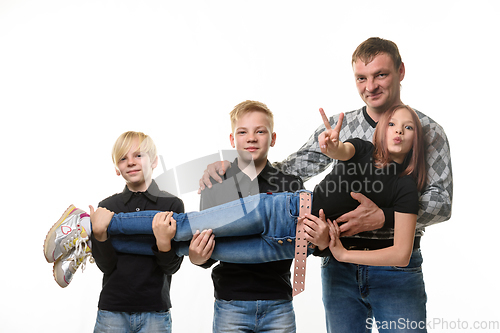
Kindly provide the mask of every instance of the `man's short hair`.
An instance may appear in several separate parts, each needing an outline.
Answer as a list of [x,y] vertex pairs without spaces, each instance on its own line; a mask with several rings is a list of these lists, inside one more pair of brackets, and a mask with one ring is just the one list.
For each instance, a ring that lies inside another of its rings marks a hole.
[[359,45],[354,52],[352,56],[352,64],[354,64],[358,59],[362,61],[366,64],[370,63],[373,59],[373,58],[381,53],[385,53],[389,55],[392,59],[396,70],[398,70],[402,63],[402,59],[397,46],[394,42],[384,39],[377,37],[373,37],[368,39]]

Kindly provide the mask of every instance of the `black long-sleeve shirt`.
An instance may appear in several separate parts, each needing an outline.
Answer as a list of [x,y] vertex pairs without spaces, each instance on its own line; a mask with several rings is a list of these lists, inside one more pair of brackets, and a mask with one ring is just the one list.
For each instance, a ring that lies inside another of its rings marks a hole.
[[[226,300],[292,300],[291,276],[290,269],[293,260],[282,260],[258,264],[240,264],[221,262],[213,269],[212,276],[216,298]],[[269,192],[294,192],[304,188],[300,178],[285,174],[272,167],[269,162],[257,177],[253,181],[241,171],[235,161],[228,170],[224,182],[220,184],[215,182],[211,189],[206,189],[202,192],[200,208],[205,209],[250,195]],[[214,264],[214,260],[211,259],[201,267],[207,268]]]
[[[180,267],[183,257],[177,257],[175,251],[159,252],[156,245],[153,246],[154,256],[139,255],[116,252],[111,243],[111,236],[104,242],[97,241],[92,235],[92,248],[93,256],[99,269],[104,273],[102,290],[100,296],[98,307],[102,310],[124,312],[140,312],[163,311],[167,310],[171,307],[170,294],[171,277]],[[169,211],[184,213],[184,205],[182,200],[164,191],[160,191],[154,180],[146,192],[132,192],[126,187],[122,192],[111,196],[100,202],[99,206],[117,213],[123,213],[147,210]],[[155,244],[154,235],[151,234],[151,243]]]

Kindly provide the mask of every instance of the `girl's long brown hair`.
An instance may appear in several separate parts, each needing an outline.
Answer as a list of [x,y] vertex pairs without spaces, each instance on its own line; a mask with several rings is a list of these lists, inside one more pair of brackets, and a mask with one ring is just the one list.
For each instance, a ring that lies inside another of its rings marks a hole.
[[412,148],[405,158],[406,169],[399,176],[410,175],[415,179],[419,192],[425,187],[427,171],[426,170],[423,132],[421,123],[417,115],[413,109],[406,105],[398,105],[383,114],[376,127],[373,137],[373,143],[375,147],[373,157],[377,168],[383,168],[393,161],[392,160],[389,155],[386,135],[389,122],[392,117],[397,110],[403,108],[408,110],[412,116],[415,128],[415,131]]

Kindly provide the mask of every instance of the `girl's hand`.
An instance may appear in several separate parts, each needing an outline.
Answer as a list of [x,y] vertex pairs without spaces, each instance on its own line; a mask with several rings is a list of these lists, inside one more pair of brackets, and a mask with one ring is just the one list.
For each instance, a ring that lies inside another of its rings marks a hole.
[[337,150],[339,146],[339,135],[342,125],[344,114],[342,113],[340,114],[336,125],[334,129],[332,129],[328,119],[325,114],[324,110],[321,107],[319,110],[323,120],[326,130],[319,135],[318,140],[319,145],[321,152],[330,157],[330,155],[334,155]]
[[345,252],[347,251],[343,246],[340,240],[340,229],[336,221],[332,223],[329,219],[328,221],[330,229],[329,233],[330,235],[330,240],[329,247],[332,254],[338,261],[342,261],[342,257]]
[[172,218],[174,212],[162,212],[156,214],[153,219],[152,226],[153,232],[155,236],[157,244],[158,250],[161,252],[167,252],[171,250],[171,241],[174,237],[176,232],[176,220]]

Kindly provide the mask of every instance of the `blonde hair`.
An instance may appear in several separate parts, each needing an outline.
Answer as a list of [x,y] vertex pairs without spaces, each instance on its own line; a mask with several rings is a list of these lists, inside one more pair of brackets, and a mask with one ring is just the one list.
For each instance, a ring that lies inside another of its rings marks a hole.
[[156,158],[157,152],[156,147],[152,139],[147,135],[141,132],[127,131],[119,136],[114,145],[112,151],[112,159],[115,166],[117,166],[119,161],[126,155],[131,148],[135,142],[135,140],[138,140],[139,146],[139,151],[145,153],[149,155],[151,162]]
[[230,113],[230,118],[231,122],[232,132],[234,132],[237,121],[244,115],[250,112],[255,111],[262,112],[266,114],[269,120],[270,126],[270,131],[273,132],[274,124],[273,114],[265,104],[257,101],[245,100],[247,101],[242,102],[235,106],[233,110]]

